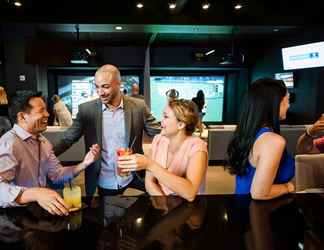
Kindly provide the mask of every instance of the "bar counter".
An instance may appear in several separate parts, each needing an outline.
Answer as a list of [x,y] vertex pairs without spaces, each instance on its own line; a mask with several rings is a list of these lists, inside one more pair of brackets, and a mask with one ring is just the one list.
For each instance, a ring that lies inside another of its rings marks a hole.
[[100,250],[111,249],[222,249],[230,250],[235,249],[258,249],[266,250],[279,249],[288,250],[292,249],[307,250],[324,249],[324,194],[312,194],[292,194],[270,201],[251,201],[250,196],[222,195],[199,196],[192,204],[177,197],[150,197],[146,196],[132,197],[106,197],[102,199],[84,199],[83,207],[80,211],[72,212],[66,217],[53,216],[47,213],[36,204],[31,204],[25,207],[0,209],[0,249],[18,250],[23,249],[53,249],[57,250],[96,249]]

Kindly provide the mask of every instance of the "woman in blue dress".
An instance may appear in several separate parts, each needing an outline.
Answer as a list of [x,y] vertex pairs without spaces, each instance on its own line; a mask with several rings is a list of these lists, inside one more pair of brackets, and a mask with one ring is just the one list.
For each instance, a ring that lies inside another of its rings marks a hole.
[[231,174],[236,174],[236,194],[251,194],[253,199],[266,200],[275,198],[294,191],[294,186],[291,180],[294,176],[295,170],[294,158],[287,152],[285,139],[280,134],[280,120],[284,120],[289,106],[289,94],[283,81],[269,78],[264,78],[256,81],[250,86],[243,103],[237,128],[227,150],[228,156],[228,163],[227,167]]

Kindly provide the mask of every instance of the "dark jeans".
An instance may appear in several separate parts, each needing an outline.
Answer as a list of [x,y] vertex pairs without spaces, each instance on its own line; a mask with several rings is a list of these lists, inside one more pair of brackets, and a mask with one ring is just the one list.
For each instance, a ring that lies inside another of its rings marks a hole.
[[113,196],[121,194],[123,194],[126,189],[129,188],[134,188],[145,192],[145,185],[143,181],[139,179],[137,175],[135,174],[132,176],[134,177],[132,181],[126,186],[120,189],[107,189],[99,187],[98,188],[98,192],[99,196]]

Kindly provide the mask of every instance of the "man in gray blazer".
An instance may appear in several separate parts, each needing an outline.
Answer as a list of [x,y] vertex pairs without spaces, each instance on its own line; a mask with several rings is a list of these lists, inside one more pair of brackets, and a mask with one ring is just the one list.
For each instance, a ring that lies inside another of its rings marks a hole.
[[143,100],[123,95],[120,90],[121,79],[119,70],[114,65],[104,65],[98,69],[95,75],[95,85],[99,98],[80,105],[77,116],[72,125],[63,135],[62,139],[54,147],[55,154],[59,155],[73,145],[83,134],[86,148],[87,149],[93,144],[98,143],[102,149],[101,154],[101,158],[85,171],[85,186],[87,196],[93,196],[98,186],[98,195],[113,195],[122,194],[127,187],[133,187],[141,190],[145,190],[144,184],[137,174],[133,174],[120,176],[117,172],[117,149],[121,147],[127,148],[135,140],[132,148],[135,153],[143,153],[142,142],[143,129],[150,137],[160,132],[160,125],[151,114],[148,107]]

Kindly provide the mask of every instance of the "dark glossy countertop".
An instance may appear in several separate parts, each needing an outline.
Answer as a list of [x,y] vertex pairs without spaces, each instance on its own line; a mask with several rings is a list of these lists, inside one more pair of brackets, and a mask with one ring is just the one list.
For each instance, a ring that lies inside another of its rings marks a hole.
[[251,201],[248,196],[223,195],[199,196],[194,203],[188,203],[177,197],[159,197],[151,198],[146,196],[134,197],[107,197],[103,200],[97,199],[93,207],[89,206],[66,217],[51,216],[35,204],[21,208],[0,209],[0,250],[31,249],[53,249],[57,250],[96,249],[100,250],[117,249],[221,249],[230,250],[234,249],[263,250],[280,249],[287,250],[291,249],[310,250],[324,249],[324,194],[298,194],[286,196],[272,201]]

